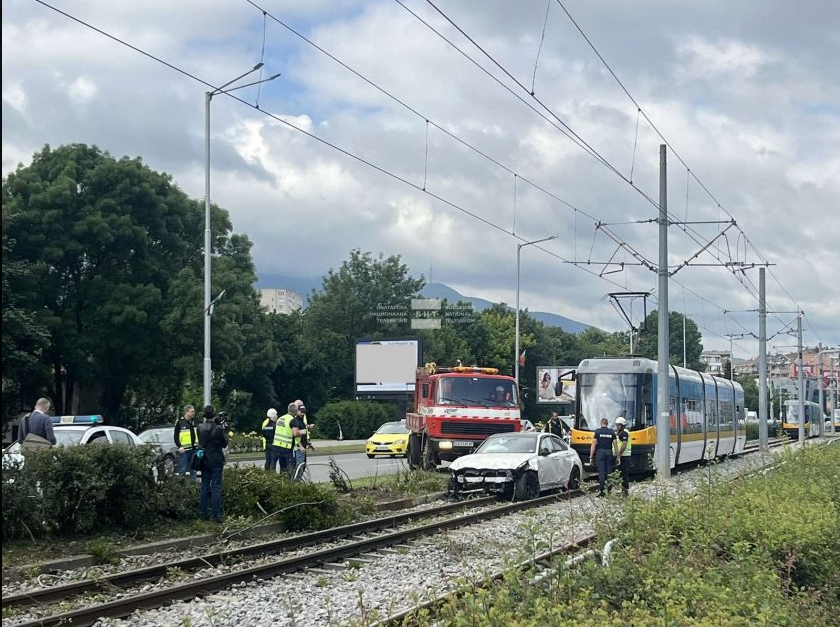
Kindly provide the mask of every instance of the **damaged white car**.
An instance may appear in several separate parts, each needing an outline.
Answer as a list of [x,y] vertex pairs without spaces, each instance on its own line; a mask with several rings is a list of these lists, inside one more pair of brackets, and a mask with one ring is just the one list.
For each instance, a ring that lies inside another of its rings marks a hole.
[[542,491],[561,488],[572,490],[579,489],[582,473],[582,465],[577,453],[558,437],[552,434],[535,432],[495,434],[489,437],[471,454],[456,459],[449,467],[450,472],[449,493],[454,496],[475,491],[501,494],[505,497],[523,500],[537,498]]

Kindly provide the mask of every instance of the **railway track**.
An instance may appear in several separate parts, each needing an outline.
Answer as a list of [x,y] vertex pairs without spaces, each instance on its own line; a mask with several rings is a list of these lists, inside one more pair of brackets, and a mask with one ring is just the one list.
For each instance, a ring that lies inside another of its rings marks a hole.
[[[112,575],[96,580],[89,580],[47,588],[4,598],[2,607],[32,607],[91,592],[106,592],[166,576],[172,568],[195,569],[221,563],[228,558],[270,554],[350,537],[353,541],[299,555],[157,590],[125,597],[19,623],[15,627],[45,627],[55,625],[91,625],[101,618],[109,617],[116,618],[127,616],[136,610],[160,607],[172,601],[190,599],[226,589],[234,584],[268,578],[340,561],[442,532],[500,517],[510,513],[556,503],[559,495],[550,495],[527,501],[519,501],[420,525],[409,526],[420,519],[499,502],[495,497],[471,499],[429,510],[402,514],[248,547]],[[586,491],[574,491],[560,495],[566,498],[582,496]],[[397,525],[406,525],[402,530],[381,532]]]
[[[91,593],[122,593],[130,586],[167,577],[173,569],[185,572],[259,556],[269,556],[287,551],[350,538],[350,542],[226,573],[139,594],[132,594],[104,603],[79,608],[19,623],[17,627],[33,627],[37,625],[91,625],[103,617],[126,617],[136,610],[160,607],[172,601],[190,599],[222,590],[238,583],[270,578],[279,575],[337,562],[430,535],[503,516],[507,514],[557,502],[557,495],[549,495],[535,500],[503,504],[492,508],[421,525],[409,526],[417,521],[499,502],[493,497],[467,500],[417,512],[409,512],[303,535],[258,544],[106,576],[95,580],[86,580],[7,596],[2,603],[3,608],[23,608],[46,605]],[[562,494],[569,499],[584,495],[590,488]],[[744,455],[758,449],[756,445],[746,450]],[[782,446],[786,441],[780,440],[770,446]],[[405,529],[390,530],[405,524]],[[562,547],[555,552],[562,552],[570,547]]]

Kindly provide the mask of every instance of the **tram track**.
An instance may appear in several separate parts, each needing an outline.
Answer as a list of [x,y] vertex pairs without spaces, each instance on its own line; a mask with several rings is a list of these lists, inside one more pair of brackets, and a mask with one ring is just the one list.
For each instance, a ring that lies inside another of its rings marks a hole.
[[[583,496],[587,491],[579,490],[557,495],[553,494],[531,500],[506,503],[490,508],[420,525],[410,525],[419,519],[467,508],[475,508],[499,501],[494,497],[471,499],[446,505],[439,508],[368,521],[248,547],[112,575],[95,580],[87,580],[15,595],[3,599],[3,608],[12,607],[20,608],[40,606],[93,592],[105,593],[124,589],[131,585],[164,577],[173,569],[208,567],[234,556],[266,555],[267,549],[275,553],[291,548],[300,548],[350,537],[354,539],[350,542],[201,579],[91,605],[18,623],[15,627],[28,627],[60,625],[92,625],[100,619],[126,617],[136,610],[160,607],[170,602],[204,596],[239,583],[269,578],[343,560],[446,531],[501,517],[512,513],[556,503],[559,498],[567,499]],[[377,533],[402,523],[406,528],[384,533]],[[360,535],[376,533],[369,537]]]
[[[265,579],[331,563],[339,563],[355,556],[370,554],[382,549],[509,514],[558,502],[558,495],[551,495],[528,501],[506,503],[487,509],[420,525],[416,522],[465,509],[472,509],[499,502],[495,497],[475,498],[420,511],[408,512],[321,531],[229,550],[87,580],[10,595],[3,599],[3,609],[44,608],[51,604],[93,593],[126,593],[130,587],[144,582],[165,580],[172,571],[187,572],[255,557],[271,555],[348,538],[352,541],[314,551],[244,568],[229,572],[138,594],[130,593],[124,597],[18,623],[15,627],[33,627],[37,625],[92,625],[99,619],[125,617],[137,610],[161,607],[170,602],[204,596],[243,582]],[[572,499],[586,494],[591,488],[560,494],[560,500]],[[774,448],[783,445],[785,440],[770,444]],[[751,447],[742,454],[754,452],[758,447]],[[405,529],[390,530],[405,524]]]

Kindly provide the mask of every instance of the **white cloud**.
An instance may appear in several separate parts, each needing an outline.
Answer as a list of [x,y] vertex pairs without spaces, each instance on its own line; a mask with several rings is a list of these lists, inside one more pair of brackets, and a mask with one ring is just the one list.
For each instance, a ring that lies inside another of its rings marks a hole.
[[[680,6],[679,11],[653,3],[609,6],[573,2],[568,7],[648,114],[715,197],[710,199],[669,150],[669,206],[673,215],[695,221],[727,219],[717,202],[729,210],[772,266],[767,298],[780,311],[802,306],[812,321],[806,342],[840,343],[837,240],[840,236],[840,166],[835,149],[840,138],[840,87],[829,20],[760,0],[747,0],[722,10],[717,2]],[[432,127],[426,132],[426,116],[503,164],[612,227],[646,258],[657,259],[656,224],[617,224],[654,217],[657,208],[393,3],[339,2],[280,2],[267,8],[418,111],[416,116],[268,20],[266,36],[266,71],[284,76],[262,87],[260,107],[391,172],[511,231],[514,225],[514,176]],[[259,272],[307,276],[338,266],[351,248],[401,255],[415,274],[428,273],[467,294],[514,302],[516,239],[230,99],[213,98],[212,123],[212,199],[230,210],[235,229],[250,235]],[[93,142],[115,155],[141,155],[152,168],[169,171],[182,188],[199,199],[204,193],[204,87],[58,15],[22,0],[3,3],[3,169],[6,173],[46,143]],[[653,198],[658,198],[659,138],[642,117],[636,133],[637,112],[566,19],[552,10],[537,74],[536,95],[622,173]],[[224,82],[260,60],[263,17],[246,4],[201,1],[104,4],[87,0],[59,6],[209,81]],[[522,307],[547,310],[615,330],[625,325],[603,297],[607,291],[652,289],[657,277],[633,265],[603,280],[530,247],[522,257]],[[530,83],[545,6],[486,1],[479,12],[464,3],[444,2],[442,7],[524,83]],[[519,180],[516,201],[516,233],[527,240],[558,233],[546,248],[569,260],[609,260],[616,244],[594,231],[592,220]],[[709,347],[729,346],[720,334],[757,325],[754,314],[721,313],[756,308],[754,296],[725,270],[697,266],[674,277],[705,301],[672,284],[671,308],[696,313]],[[690,256],[722,226],[696,224],[694,239],[671,228],[670,251],[674,264]],[[278,246],[289,234],[306,240],[307,253],[290,261],[277,255]],[[735,231],[727,246],[734,258],[744,259],[744,241]],[[454,38],[496,76],[503,75],[459,37]],[[410,5],[451,33],[424,5]],[[250,88],[236,93],[253,104],[257,93]],[[714,252],[726,260],[727,241]],[[757,285],[755,269],[746,274]]]

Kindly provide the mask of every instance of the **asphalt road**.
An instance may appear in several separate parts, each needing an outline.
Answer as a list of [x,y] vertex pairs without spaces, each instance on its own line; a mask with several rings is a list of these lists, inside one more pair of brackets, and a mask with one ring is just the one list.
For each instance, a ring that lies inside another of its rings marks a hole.
[[[369,460],[365,453],[346,453],[342,454],[311,456],[308,460],[312,482],[324,482],[329,481],[329,462],[331,458],[335,460],[339,467],[348,475],[351,480],[371,476],[381,476],[395,473],[399,470],[407,470],[406,460],[401,458],[377,457]],[[264,462],[260,461],[246,461],[234,462],[242,465],[257,465],[262,466]]]

